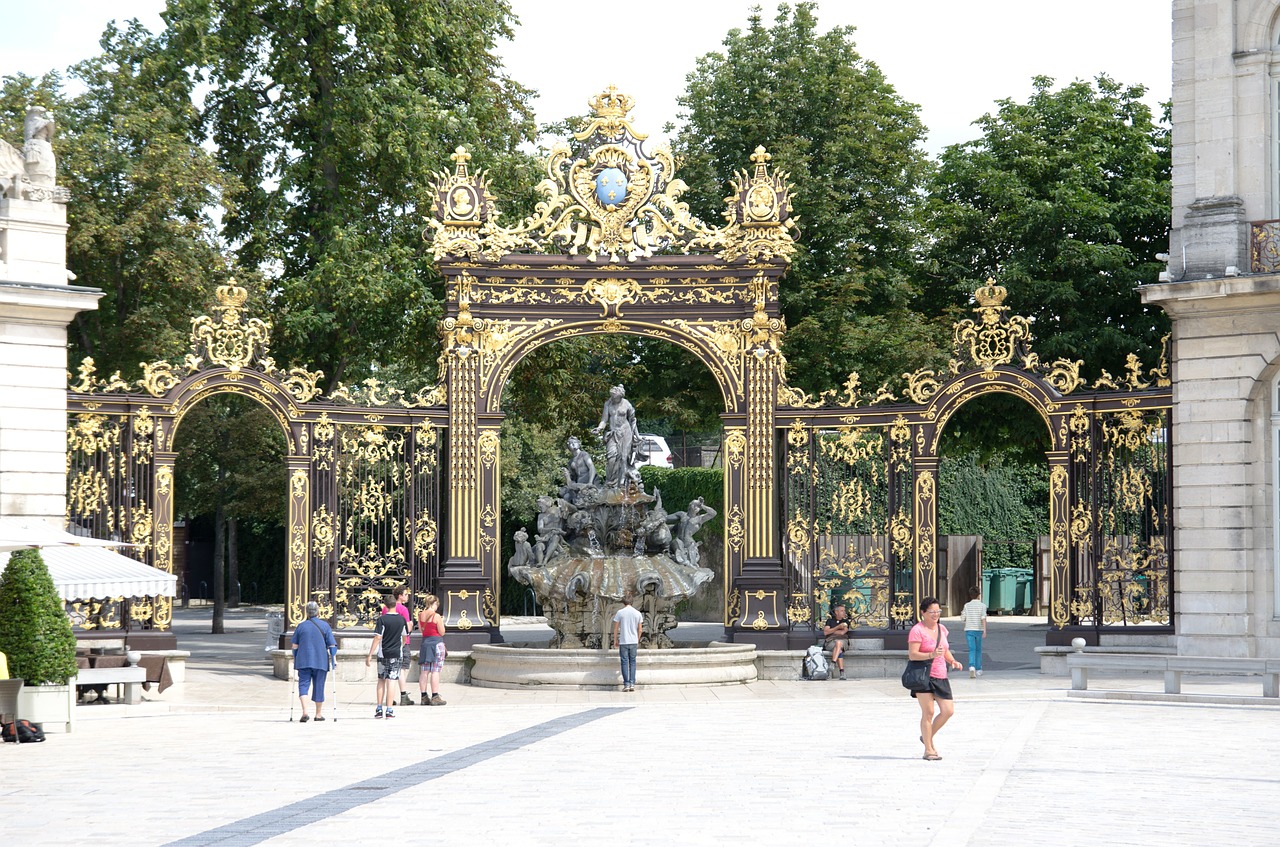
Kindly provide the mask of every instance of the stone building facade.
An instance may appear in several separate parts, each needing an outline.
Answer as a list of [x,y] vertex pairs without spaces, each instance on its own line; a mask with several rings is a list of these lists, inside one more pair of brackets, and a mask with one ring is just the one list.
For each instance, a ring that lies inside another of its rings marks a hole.
[[53,121],[41,108],[28,115],[26,140],[21,151],[0,140],[0,398],[0,516],[42,519],[60,528],[64,525],[66,497],[67,327],[78,311],[95,309],[101,291],[71,284],[66,266],[67,190],[56,187],[52,147]]
[[1280,506],[1280,237],[1280,25],[1280,3],[1275,0],[1173,0],[1173,215],[1167,269],[1158,283],[1142,287],[1143,301],[1163,307],[1173,319],[1175,596],[1175,631],[1180,654],[1280,657],[1280,575],[1277,513]]

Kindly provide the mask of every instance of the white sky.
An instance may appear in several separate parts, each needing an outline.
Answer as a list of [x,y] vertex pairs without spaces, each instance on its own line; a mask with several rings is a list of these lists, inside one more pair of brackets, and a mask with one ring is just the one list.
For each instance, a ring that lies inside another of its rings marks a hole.
[[[920,105],[931,152],[976,136],[971,124],[1002,98],[1025,99],[1031,91],[1031,77],[1042,73],[1062,83],[1106,73],[1120,82],[1144,84],[1152,107],[1171,96],[1171,0],[1074,0],[1068,3],[1019,0],[821,0],[817,12],[820,26],[856,25],[855,43],[862,56],[876,62],[904,98]],[[596,0],[510,0],[521,23],[514,40],[501,49],[511,76],[541,93],[535,104],[540,123],[586,111],[586,99],[611,83],[638,99],[632,122],[639,131],[660,136],[662,124],[676,117],[676,102],[697,57],[719,48],[729,28],[745,26],[751,6],[761,5],[767,23],[775,16],[776,0],[648,0],[616,6]],[[155,31],[164,0],[0,0],[0,75],[22,72],[35,76],[66,67],[98,52],[98,39],[108,20],[136,17]]]

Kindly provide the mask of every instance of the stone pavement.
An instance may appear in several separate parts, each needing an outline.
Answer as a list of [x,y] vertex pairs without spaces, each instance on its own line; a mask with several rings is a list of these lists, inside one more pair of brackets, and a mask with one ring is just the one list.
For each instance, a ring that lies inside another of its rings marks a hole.
[[[685,845],[835,843],[854,845],[1275,845],[1280,711],[1276,708],[1080,701],[1066,698],[1067,680],[1039,676],[1032,658],[993,659],[983,679],[953,678],[958,714],[937,739],[942,762],[922,762],[917,708],[895,679],[840,682],[768,681],[728,688],[639,689],[636,693],[507,691],[445,685],[446,708],[403,707],[392,721],[372,719],[372,685],[331,692],[326,723],[289,722],[292,685],[270,677],[257,610],[228,618],[229,636],[179,636],[193,653],[186,684],[142,706],[84,706],[74,735],[51,734],[45,744],[0,749],[0,845],[392,844],[483,845]],[[1035,623],[995,621],[991,649],[1034,640]],[[1198,680],[1200,690],[1254,690],[1250,684]],[[186,613],[174,625],[180,632],[206,624]]]

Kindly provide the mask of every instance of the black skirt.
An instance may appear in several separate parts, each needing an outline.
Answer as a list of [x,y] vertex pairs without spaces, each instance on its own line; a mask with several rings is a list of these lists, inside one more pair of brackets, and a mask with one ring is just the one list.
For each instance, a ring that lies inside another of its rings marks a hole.
[[[949,680],[930,677],[930,689],[921,693],[928,693],[939,699],[950,700],[954,700]],[[917,692],[911,691],[911,695],[914,699],[917,695]]]

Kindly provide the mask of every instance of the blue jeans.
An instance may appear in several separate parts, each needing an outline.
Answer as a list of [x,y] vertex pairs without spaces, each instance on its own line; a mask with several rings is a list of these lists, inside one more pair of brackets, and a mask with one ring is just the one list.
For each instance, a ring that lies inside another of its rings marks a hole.
[[968,645],[969,657],[969,665],[976,670],[982,670],[982,649],[984,634],[981,630],[966,630],[965,633]]
[[619,651],[621,671],[624,687],[634,687],[636,675],[637,644],[619,644]]

